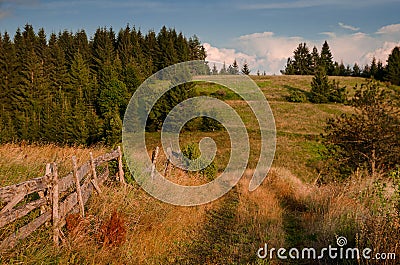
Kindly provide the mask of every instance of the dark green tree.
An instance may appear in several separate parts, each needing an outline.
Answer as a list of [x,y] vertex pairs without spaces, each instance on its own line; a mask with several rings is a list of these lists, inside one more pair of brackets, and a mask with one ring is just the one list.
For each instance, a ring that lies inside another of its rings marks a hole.
[[228,73],[234,75],[240,74],[239,73],[239,67],[237,63],[236,58],[233,63],[231,64],[233,65],[229,65],[228,69]]
[[251,71],[250,70],[246,61],[243,65],[242,69],[241,70],[242,73],[246,75],[249,75]]
[[395,100],[394,95],[395,91],[384,87],[380,87],[378,83],[374,81],[368,81],[367,83],[355,88],[355,94],[350,103],[354,110],[353,114],[343,114],[333,119],[329,119],[326,129],[326,133],[324,137],[329,156],[329,160],[332,164],[331,170],[342,176],[347,176],[359,168],[367,169],[372,175],[388,172],[400,164],[400,135],[398,130],[400,123],[399,102]]
[[361,76],[361,70],[358,64],[356,63],[355,62],[352,70],[352,76],[357,77]]
[[309,100],[313,103],[329,103],[330,84],[324,67],[319,67],[316,72],[312,80],[311,86],[311,90],[309,96]]
[[224,61],[223,66],[220,71],[219,74],[224,75],[228,73],[225,62]]
[[332,52],[331,54],[330,48],[327,42],[326,40],[322,46],[320,58],[320,64],[325,68],[327,75],[332,75],[334,70],[334,66]]
[[213,67],[211,73],[214,75],[218,75],[218,70],[214,62]]
[[315,71],[316,73],[318,66],[319,68],[320,61],[320,57],[317,49],[314,45],[311,55],[311,69],[313,74],[315,74]]
[[312,58],[306,43],[300,43],[296,50],[294,52],[293,66],[294,70],[294,74],[299,75],[307,75],[312,73]]
[[376,76],[378,72],[378,68],[377,64],[376,59],[374,56],[371,62],[370,71],[370,77],[371,77],[376,79]]
[[400,47],[395,47],[392,51],[387,60],[386,72],[386,76],[385,79],[395,85],[400,85]]

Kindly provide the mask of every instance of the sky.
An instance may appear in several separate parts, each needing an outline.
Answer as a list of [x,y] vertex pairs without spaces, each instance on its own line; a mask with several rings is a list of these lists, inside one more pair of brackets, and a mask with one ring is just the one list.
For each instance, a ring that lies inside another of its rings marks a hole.
[[299,43],[305,42],[310,49],[315,46],[320,50],[324,40],[328,42],[335,60],[352,66],[356,62],[361,65],[368,63],[375,57],[385,63],[388,55],[395,46],[400,46],[400,0],[272,0],[268,1],[254,0],[213,0],[189,1],[179,0],[169,1],[119,0],[113,1],[95,0],[0,0],[0,33],[9,32],[12,36],[18,27],[23,28],[25,24],[31,24],[35,29],[44,28],[47,34],[66,30],[75,32],[83,28],[91,37],[98,27],[111,27],[117,32],[128,24],[144,32],[151,30],[158,31],[164,25],[182,32],[188,37],[197,35],[207,51],[207,60],[225,62],[228,66],[235,58],[241,66],[246,61],[254,75],[257,70],[271,74],[278,74]]

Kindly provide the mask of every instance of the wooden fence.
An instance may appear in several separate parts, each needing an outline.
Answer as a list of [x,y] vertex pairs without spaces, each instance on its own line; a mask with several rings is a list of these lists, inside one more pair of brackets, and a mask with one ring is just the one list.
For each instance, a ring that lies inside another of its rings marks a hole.
[[[62,178],[58,177],[57,167],[56,163],[51,163],[46,165],[46,171],[44,176],[26,181],[18,184],[0,188],[0,203],[5,205],[0,211],[0,229],[9,224],[25,216],[35,209],[40,208],[40,215],[30,222],[17,230],[0,242],[0,252],[4,251],[13,247],[21,240],[27,237],[42,225],[51,221],[52,225],[54,242],[57,246],[59,243],[61,228],[65,225],[65,219],[68,214],[72,212],[80,212],[81,216],[84,217],[84,205],[88,200],[94,190],[101,194],[100,184],[109,177],[108,162],[112,160],[118,160],[118,172],[117,177],[122,184],[125,184],[122,163],[122,153],[120,147],[111,152],[95,158],[90,154],[90,160],[84,163],[78,168],[75,157],[72,158],[73,166],[73,171]],[[38,199],[24,203],[22,202],[28,195],[37,193]],[[103,166],[102,171],[98,173],[95,168]]]

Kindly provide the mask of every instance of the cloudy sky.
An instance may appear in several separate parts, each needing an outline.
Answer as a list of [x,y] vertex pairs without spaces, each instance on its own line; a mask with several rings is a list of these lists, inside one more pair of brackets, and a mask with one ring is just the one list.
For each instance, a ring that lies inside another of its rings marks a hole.
[[145,32],[151,29],[157,31],[164,25],[175,28],[189,37],[195,34],[200,38],[207,50],[209,60],[231,63],[236,58],[241,65],[246,60],[254,73],[258,70],[272,74],[278,73],[300,42],[306,42],[310,49],[315,45],[320,51],[323,41],[327,40],[336,61],[342,61],[346,64],[366,64],[374,56],[384,62],[393,47],[400,44],[400,0],[271,0],[267,1],[255,0],[214,0],[188,1],[178,0],[170,1],[118,0],[114,1],[94,0],[0,0],[0,32],[15,33],[17,26],[21,28],[26,24],[32,24],[36,30],[42,27],[49,33],[65,30],[76,31],[84,28],[90,37],[97,27],[112,27],[117,31],[129,24]]

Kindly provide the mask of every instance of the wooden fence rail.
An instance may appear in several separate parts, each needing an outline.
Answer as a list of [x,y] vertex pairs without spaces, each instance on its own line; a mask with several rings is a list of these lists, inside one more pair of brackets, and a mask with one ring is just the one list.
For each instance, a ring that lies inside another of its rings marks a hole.
[[[88,200],[94,190],[101,192],[99,184],[101,184],[109,177],[108,162],[112,160],[118,160],[118,179],[124,185],[124,173],[122,167],[122,153],[119,147],[115,150],[93,159],[92,153],[89,160],[77,168],[75,156],[73,158],[74,170],[62,178],[59,178],[56,163],[51,163],[46,166],[46,172],[44,176],[26,181],[18,184],[0,188],[0,204],[6,204],[0,211],[0,229],[5,226],[25,216],[35,209],[40,208],[40,215],[29,223],[20,228],[0,242],[0,252],[4,251],[13,247],[21,240],[25,238],[41,226],[47,222],[52,221],[54,243],[58,246],[60,230],[65,224],[65,219],[68,214],[72,212],[80,212],[83,217],[84,211],[83,206]],[[36,192],[40,198],[24,204],[21,203],[27,196]],[[96,167],[105,165],[101,172],[96,172]],[[61,194],[64,198],[61,202]]]

